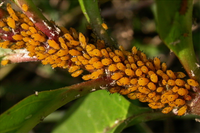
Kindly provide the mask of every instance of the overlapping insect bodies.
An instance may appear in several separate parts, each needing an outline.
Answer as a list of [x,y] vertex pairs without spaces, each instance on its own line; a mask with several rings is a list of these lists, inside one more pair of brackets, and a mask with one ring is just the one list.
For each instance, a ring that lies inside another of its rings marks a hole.
[[[24,48],[28,50],[31,57],[37,57],[44,65],[49,64],[54,68],[60,67],[68,70],[72,77],[77,77],[82,74],[82,80],[90,80],[102,77],[109,78],[112,82],[109,89],[110,93],[119,93],[123,95],[127,95],[128,98],[133,99],[138,99],[142,102],[147,102],[152,109],[162,109],[162,113],[168,113],[177,108],[177,115],[184,115],[187,111],[187,102],[192,99],[190,92],[191,88],[199,86],[198,82],[192,79],[184,80],[186,76],[183,72],[173,72],[172,70],[168,70],[166,63],[161,63],[160,59],[156,57],[152,60],[147,58],[146,55],[135,47],[132,48],[131,52],[124,50],[122,46],[117,49],[113,50],[105,45],[104,41],[92,38],[93,41],[85,37],[82,33],[78,33],[75,29],[71,28],[68,30],[62,27],[63,35],[56,40],[50,39],[43,33],[35,27],[33,22],[24,14],[14,11],[8,3],[7,10],[10,15],[6,18],[0,19],[0,28],[6,33],[11,33],[13,34],[11,39],[5,38],[0,43],[0,47],[4,48],[19,49]],[[24,5],[22,6],[23,11],[28,11],[28,6]],[[8,60],[3,60],[0,64],[5,65],[10,61]],[[84,70],[88,71],[88,74],[83,75]],[[102,26],[106,29],[105,25]]]

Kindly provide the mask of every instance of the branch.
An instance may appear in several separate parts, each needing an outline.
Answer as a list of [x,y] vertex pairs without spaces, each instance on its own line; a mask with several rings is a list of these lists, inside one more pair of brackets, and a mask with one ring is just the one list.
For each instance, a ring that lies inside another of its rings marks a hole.
[[79,0],[79,1],[82,11],[86,18],[89,24],[90,23],[92,27],[92,28],[97,35],[101,39],[105,41],[108,46],[114,47],[118,48],[115,42],[111,38],[108,34],[107,32],[102,26],[103,21],[101,17],[100,12],[98,5],[98,1],[96,0]]

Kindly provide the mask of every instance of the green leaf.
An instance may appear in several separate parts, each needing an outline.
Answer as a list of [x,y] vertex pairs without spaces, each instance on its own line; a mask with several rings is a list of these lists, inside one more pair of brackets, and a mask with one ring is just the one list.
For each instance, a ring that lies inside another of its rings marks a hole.
[[34,94],[26,98],[8,110],[0,116],[0,131],[1,133],[10,132],[15,132],[22,133],[30,131],[34,126],[40,122],[48,115],[60,107],[69,102],[73,100],[89,93],[96,90],[100,89],[100,86],[103,85],[107,84],[110,82],[100,79],[96,79],[98,80],[93,80],[75,85],[68,87],[58,89],[50,91],[45,91]]
[[149,108],[143,108],[132,104],[122,96],[118,94],[111,94],[105,90],[101,90],[94,93],[90,94],[86,97],[84,97],[80,99],[67,111],[65,116],[61,122],[57,126],[54,130],[53,133],[69,132],[74,133],[74,132],[81,133],[92,133],[113,132],[120,132],[125,128],[129,126],[150,120],[167,116],[160,113],[153,113],[151,109]]
[[179,59],[189,76],[200,81],[200,69],[198,66],[198,62],[195,56],[192,39],[192,29],[191,31],[192,25],[192,17],[193,1],[191,0],[177,0],[173,1],[169,0],[170,1],[164,0],[156,0],[156,6],[155,15],[157,23],[157,30],[161,38],[164,42],[176,55]]

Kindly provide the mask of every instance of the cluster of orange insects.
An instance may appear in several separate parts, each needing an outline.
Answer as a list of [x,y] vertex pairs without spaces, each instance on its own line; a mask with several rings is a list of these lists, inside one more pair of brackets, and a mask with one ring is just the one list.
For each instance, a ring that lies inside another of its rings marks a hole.
[[[71,76],[76,77],[82,74],[83,70],[87,70],[90,74],[81,76],[83,80],[97,79],[105,75],[113,81],[110,85],[109,89],[110,93],[119,93],[123,95],[127,95],[130,99],[138,99],[142,102],[148,102],[149,107],[153,109],[162,109],[162,113],[168,113],[172,111],[179,116],[184,115],[187,111],[188,107],[185,102],[191,101],[190,88],[199,86],[198,82],[192,79],[182,80],[187,76],[181,72],[174,72],[167,69],[166,63],[161,63],[159,58],[156,57],[152,60],[147,58],[145,54],[133,47],[131,52],[125,50],[120,45],[119,49],[112,49],[105,46],[104,40],[96,40],[93,44],[89,43],[89,39],[85,37],[82,33],[77,33],[76,29],[70,28],[70,31],[63,29],[64,35],[59,37],[57,41],[50,39],[33,25],[35,24],[25,15],[19,12],[16,12],[12,9],[10,4],[7,4],[7,10],[10,16],[7,17],[0,20],[0,27],[4,32],[4,34],[15,31],[12,37],[12,41],[4,39],[0,43],[0,47],[4,48],[17,49],[26,48],[29,52],[29,57],[37,57],[44,65],[49,64],[54,68],[59,67],[68,69]],[[23,4],[22,9],[26,12],[28,10],[28,6]],[[9,60],[3,60],[0,64],[6,65]],[[103,22],[102,27],[106,26],[105,30],[107,27]]]

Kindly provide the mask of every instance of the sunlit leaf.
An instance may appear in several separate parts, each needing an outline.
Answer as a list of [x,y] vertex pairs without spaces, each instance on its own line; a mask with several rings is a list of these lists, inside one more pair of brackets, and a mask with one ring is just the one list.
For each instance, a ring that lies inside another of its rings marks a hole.
[[149,108],[143,108],[132,104],[122,96],[118,94],[111,94],[108,92],[104,90],[100,91],[98,91],[80,99],[76,102],[74,106],[69,109],[66,113],[65,117],[63,118],[62,122],[60,122],[53,132],[55,133],[68,132],[79,132],[92,133],[113,132],[120,132],[125,128],[129,126],[150,120],[165,116],[167,116],[160,113],[153,113],[151,109]]
[[48,115],[60,107],[69,102],[73,100],[89,93],[98,89],[100,89],[99,86],[105,84],[109,81],[103,81],[100,79],[79,84],[68,87],[63,88],[50,91],[36,92],[32,95],[26,98],[11,108],[1,115],[0,116],[0,131],[1,133],[8,132],[27,132],[31,130],[35,125],[42,121]]

